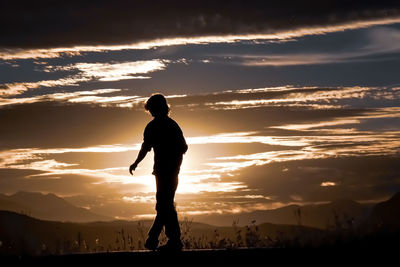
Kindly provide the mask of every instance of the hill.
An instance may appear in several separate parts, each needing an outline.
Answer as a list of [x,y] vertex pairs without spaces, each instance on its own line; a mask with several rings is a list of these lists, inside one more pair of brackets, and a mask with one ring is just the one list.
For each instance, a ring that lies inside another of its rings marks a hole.
[[21,191],[9,196],[5,195],[0,195],[0,210],[6,210],[26,214],[33,217],[45,220],[82,222],[99,221],[109,221],[113,219],[106,216],[93,213],[83,208],[77,207],[71,204],[65,200],[53,194],[45,194],[33,192],[27,192]]
[[396,229],[400,229],[400,191],[392,197],[386,201],[377,204],[373,209],[370,216],[369,223],[374,227],[380,227]]
[[[39,220],[28,216],[8,211],[0,211],[0,239],[3,243],[0,247],[0,252],[4,254],[30,255],[59,254],[79,252],[122,251],[128,251],[142,249],[148,230],[151,225],[152,221],[123,221],[80,223],[60,222]],[[182,221],[181,225],[183,242],[187,248],[211,248],[230,247],[234,242],[238,245],[254,246],[265,241],[266,237],[274,239],[283,235],[287,238],[292,238],[299,233],[315,236],[324,232],[320,230],[298,226],[264,224],[245,227],[220,227],[187,221]],[[165,237],[161,237],[161,242],[165,242]]]

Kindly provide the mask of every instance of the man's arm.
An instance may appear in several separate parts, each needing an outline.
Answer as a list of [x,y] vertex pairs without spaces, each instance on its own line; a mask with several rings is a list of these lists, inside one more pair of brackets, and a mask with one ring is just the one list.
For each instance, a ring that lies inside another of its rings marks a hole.
[[143,144],[139,152],[136,160],[135,161],[132,165],[130,165],[129,171],[132,176],[133,174],[132,172],[136,169],[138,164],[144,159],[148,152],[149,151],[147,147]]

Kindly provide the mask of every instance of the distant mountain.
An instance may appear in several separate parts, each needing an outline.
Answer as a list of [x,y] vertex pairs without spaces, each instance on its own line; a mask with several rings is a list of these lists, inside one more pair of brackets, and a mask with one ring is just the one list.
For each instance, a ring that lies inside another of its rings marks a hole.
[[[335,227],[339,224],[351,224],[355,227],[368,219],[374,206],[373,204],[363,204],[350,200],[338,200],[330,203],[299,206],[300,205],[290,205],[276,209],[270,210],[263,210],[246,213],[234,214],[207,214],[192,216],[189,218],[197,222],[219,226],[231,226],[234,221],[238,221],[239,226],[249,225],[254,219],[257,224],[264,223],[298,225],[326,229],[330,227]],[[80,222],[107,221],[113,220],[113,216],[107,216],[111,207],[97,207],[96,212],[75,206],[68,201],[53,194],[46,194],[27,192],[19,192],[10,196],[0,195],[0,210],[7,210],[28,215],[37,218],[46,220]],[[397,205],[396,202],[400,198],[398,194],[393,199],[386,204],[384,203],[378,204],[374,213],[374,220],[379,221],[381,217],[386,221],[394,221],[399,217],[389,218],[393,214],[389,211],[385,216],[385,209],[392,210],[391,205]],[[128,218],[129,216],[129,211],[136,209],[135,204],[131,207],[126,207],[129,204],[123,203],[125,206],[113,204],[112,209],[117,210],[125,210]],[[385,208],[388,204],[390,208]]]
[[34,192],[27,192],[21,191],[9,196],[5,195],[0,195],[0,210],[6,210],[26,214],[33,217],[45,220],[79,222],[102,221],[108,221],[113,219],[113,218],[93,213],[83,208],[77,207],[71,204],[65,200],[53,194],[45,194]]
[[369,221],[372,226],[400,229],[400,191],[392,197],[386,201],[379,203],[373,208]]
[[[238,220],[238,225],[243,226],[250,224],[255,219],[257,224],[262,223],[285,224],[296,225],[300,224],[304,226],[315,227],[322,229],[326,229],[329,227],[335,227],[339,224],[346,224],[351,223],[354,225],[358,225],[366,220],[374,204],[361,204],[351,200],[340,199],[330,203],[298,206],[300,205],[290,205],[271,210],[262,210],[245,213],[234,214],[230,213],[221,214],[209,213],[211,214],[192,215],[188,217],[194,221],[221,226],[231,226],[233,222]],[[70,202],[78,206],[84,205],[87,203],[93,207],[92,210],[99,214],[105,215],[110,214],[119,218],[130,218],[133,213],[137,216],[138,209],[136,204],[128,203],[109,203],[97,199],[91,196],[73,196],[66,199]],[[106,204],[98,205],[99,202]]]
[[257,223],[265,223],[297,225],[300,224],[304,226],[314,227],[322,229],[326,229],[337,224],[341,224],[350,222],[357,225],[365,221],[369,215],[372,205],[362,204],[349,200],[339,200],[330,203],[324,204],[306,205],[302,206],[296,205],[291,205],[280,208],[269,210],[256,211],[247,213],[223,215],[203,215],[194,217],[195,221],[210,223],[217,225],[231,225],[234,220],[238,220],[241,226],[249,224],[252,220],[256,220]]

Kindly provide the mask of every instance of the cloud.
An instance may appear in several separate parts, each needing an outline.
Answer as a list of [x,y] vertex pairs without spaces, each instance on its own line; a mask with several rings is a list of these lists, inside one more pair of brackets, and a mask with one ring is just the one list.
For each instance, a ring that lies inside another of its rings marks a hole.
[[228,143],[257,143],[273,145],[290,146],[301,146],[305,144],[298,141],[298,140],[294,142],[290,142],[290,140],[286,140],[282,138],[269,136],[257,136],[257,132],[235,132],[233,133],[223,133],[209,136],[205,136],[189,137],[187,141],[190,144],[211,144],[215,143],[219,144]]
[[6,106],[0,109],[0,125],[8,125],[0,130],[1,148],[40,148],[87,147],[101,145],[108,145],[125,143],[129,140],[141,140],[144,126],[150,118],[142,109],[138,110],[134,109],[125,109],[114,107],[102,107],[99,105],[91,105],[80,103],[51,102],[47,101],[28,104],[14,105]]
[[[306,161],[304,160],[345,157],[349,157],[388,156],[395,156],[399,154],[400,140],[400,131],[392,128],[371,131],[357,130],[358,127],[372,119],[382,118],[400,118],[399,108],[384,108],[369,112],[367,111],[362,115],[351,117],[346,115],[344,119],[335,119],[323,122],[308,123],[291,125],[286,125],[270,128],[279,128],[292,131],[292,135],[288,132],[274,136],[270,133],[263,138],[250,133],[245,133],[235,136],[234,142],[253,142],[260,143],[273,141],[276,144],[289,147],[286,149],[278,149],[270,151],[248,154],[242,154],[230,156],[220,156],[210,160],[204,164],[211,167],[214,173],[226,173],[231,174],[250,167],[255,166],[267,165],[277,162]],[[211,137],[198,138],[198,140],[209,140],[210,144],[218,140],[211,136]],[[229,134],[225,134],[228,138],[220,142],[229,142]],[[350,123],[352,128],[346,127]]]
[[305,65],[328,64],[337,63],[356,62],[367,61],[372,59],[359,58],[370,54],[368,53],[333,53],[329,54],[315,53],[306,53],[302,54],[286,54],[278,55],[280,54],[258,55],[242,55],[238,56],[232,55],[223,55],[229,59],[228,63],[241,65],[246,66],[288,66]]
[[145,74],[156,71],[165,69],[166,65],[170,61],[166,60],[149,60],[147,61],[140,61],[117,63],[78,63],[73,65],[51,68],[47,71],[67,71],[78,70],[81,76],[102,81],[116,81],[126,79],[147,79],[151,77],[138,75],[136,74]]
[[223,54],[214,56],[214,60],[217,62],[247,66],[259,67],[272,66],[280,67],[285,66],[310,65],[315,65],[339,63],[347,63],[364,62],[382,60],[387,60],[384,58],[375,58],[382,55],[400,52],[400,31],[396,29],[385,27],[377,27],[369,30],[366,34],[366,38],[367,40],[365,44],[358,44],[357,47],[343,51],[339,49],[329,52],[318,52],[314,51],[298,52],[287,52],[285,53],[277,52],[265,54],[266,53],[243,54],[239,53],[231,54]]
[[46,87],[69,86],[76,86],[80,82],[85,82],[91,79],[88,77],[70,76],[70,77],[58,79],[59,80],[43,80],[36,82],[19,82],[2,84],[0,87],[0,96],[7,97],[21,94],[24,92],[42,87]]
[[[168,60],[157,60],[140,61],[117,63],[78,63],[73,65],[63,66],[48,66],[45,70],[45,72],[65,71],[77,71],[78,73],[56,80],[44,80],[36,82],[25,82],[7,83],[0,86],[0,96],[4,97],[8,97],[21,94],[26,91],[43,87],[79,86],[79,83],[94,81],[116,81],[128,79],[148,79],[152,77],[141,75],[165,69],[168,62]],[[7,98],[3,101],[7,102]]]
[[[108,106],[126,108],[133,108],[137,107],[142,108],[144,103],[147,99],[147,97],[142,97],[135,95],[124,95],[123,89],[92,89],[94,90],[86,91],[62,92],[39,95],[28,97],[16,97],[0,98],[0,107],[21,104],[30,104],[40,102],[57,102],[65,104],[68,103],[76,103],[95,104],[104,107]],[[164,95],[168,99],[184,97],[186,95]],[[109,95],[112,94],[116,94],[120,92],[120,95]]]
[[[342,126],[348,124],[356,124],[360,123],[360,120],[356,118],[352,117],[349,118],[341,119],[335,119],[328,121],[317,122],[306,124],[308,123],[298,124],[294,124],[278,126],[272,126],[272,128],[284,129],[291,130],[309,130],[315,128],[319,128],[329,126],[336,126],[340,125]],[[360,116],[360,118],[365,118],[365,116]],[[322,129],[317,129],[320,130]]]
[[[349,123],[358,124],[368,119],[400,117],[398,109],[390,108],[384,108],[353,117],[349,117],[343,121],[336,119],[331,121],[301,124],[282,127],[283,129],[293,131],[292,134],[264,136],[256,132],[246,132],[193,137],[187,136],[187,140],[190,146],[201,145],[209,150],[216,144],[263,144],[276,145],[271,151],[248,154],[241,154],[237,151],[231,156],[218,156],[217,149],[208,157],[195,159],[199,170],[195,171],[182,167],[181,180],[180,192],[185,193],[214,192],[233,192],[247,189],[248,185],[241,180],[236,181],[228,178],[237,176],[237,173],[253,166],[259,166],[277,163],[345,157],[394,156],[398,154],[400,145],[400,138],[399,131],[387,131],[383,130],[376,132],[355,130],[355,128],[345,131],[340,127]],[[126,175],[128,162],[120,161],[116,167],[90,168],[83,168],[79,162],[81,157],[75,153],[116,153],[113,158],[126,158],[126,152],[139,150],[140,143],[130,145],[103,145],[91,147],[73,148],[31,149],[24,149],[6,150],[1,153],[2,167],[18,169],[30,169],[43,172],[28,177],[58,177],[59,175],[78,174],[102,179],[97,184],[110,184],[115,188],[128,184],[135,184],[145,186],[150,190],[152,179],[139,171],[133,180]],[[59,161],[59,159],[54,159],[55,154],[67,154],[73,153],[73,163]],[[322,180],[319,184],[323,187],[331,184],[326,184]],[[84,157],[94,157],[89,155]],[[131,190],[135,190],[132,186]]]
[[[289,125],[303,125],[294,127],[308,127],[307,124],[315,125],[316,121],[322,123],[326,126],[343,123],[341,120],[359,120],[366,115],[364,108],[380,108],[396,106],[400,91],[394,87],[341,87],[335,88],[303,87],[291,87],[286,87],[243,89],[242,90],[200,95],[167,95],[172,108],[172,115],[186,128],[185,133],[192,135],[194,143],[198,143],[224,139],[231,143],[259,139],[266,143],[275,141],[263,136],[238,136],[242,133],[260,132],[272,126],[283,129]],[[7,126],[0,133],[3,144],[12,147],[68,147],[72,146],[83,147],[108,144],[124,143],[128,140],[141,140],[142,128],[150,117],[144,113],[142,104],[147,98],[142,95],[132,95],[128,90],[114,89],[98,89],[91,91],[59,92],[24,98],[7,98],[2,100],[3,108],[0,109],[0,123]],[[388,118],[390,114],[398,114],[395,109],[384,111],[368,110],[370,118],[377,116]],[[201,140],[199,136],[209,136],[205,138]],[[107,121],[107,127],[103,126]]]
[[[247,183],[249,189],[257,189],[260,194],[271,196],[275,201],[288,202],[294,201],[292,197],[295,195],[301,198],[303,202],[326,201],[331,201],[339,199],[350,199],[359,201],[372,200],[378,200],[389,196],[396,192],[400,189],[400,181],[398,175],[399,167],[396,163],[399,159],[398,155],[394,156],[342,157],[297,161],[277,162],[266,165],[258,166],[253,166],[242,170],[240,176],[243,182]],[[335,186],[320,186],[325,182],[335,183]],[[281,171],[284,169],[289,169],[286,171]]]
[[392,88],[370,87],[362,87],[357,86],[353,87],[324,88],[312,87],[306,87],[299,90],[295,87],[289,87],[265,88],[241,90],[228,92],[227,96],[231,98],[221,101],[216,100],[205,103],[205,105],[217,110],[222,109],[242,109],[273,106],[278,107],[309,107],[313,109],[336,109],[344,107],[340,104],[348,105],[348,100],[352,100],[351,106],[355,107],[357,100],[372,98],[382,100],[394,100],[400,97],[398,90]]
[[365,47],[366,50],[373,51],[377,51],[381,53],[394,53],[399,52],[400,48],[400,31],[396,29],[387,27],[380,27],[375,29],[368,30],[368,35],[370,43]]
[[[348,22],[336,25],[324,26],[302,27],[291,30],[283,30],[272,33],[233,34],[186,37],[176,37],[160,39],[156,39],[121,45],[122,44],[112,45],[93,45],[49,48],[14,48],[0,49],[0,59],[8,61],[10,60],[31,59],[45,59],[61,57],[71,57],[81,55],[85,53],[96,53],[113,51],[130,50],[149,49],[159,47],[164,47],[181,45],[198,44],[229,43],[248,41],[252,41],[256,43],[271,42],[283,42],[306,36],[315,35],[320,35],[337,32],[383,25],[388,25],[400,22],[400,17],[389,18],[373,19],[365,21]],[[294,55],[291,64],[293,65],[301,59],[306,60],[305,62],[311,62],[323,57],[336,62],[352,55],[340,55],[336,57],[328,54],[318,54],[311,58],[306,58],[301,55]],[[386,33],[383,31],[378,31],[371,35],[371,39],[380,41],[380,37]],[[397,38],[397,35],[390,31],[392,38]],[[202,61],[207,63],[207,60]]]
[[[103,195],[111,195],[116,193],[116,190],[110,185],[101,184],[95,183],[100,180],[98,178],[77,174],[62,174],[50,176],[41,176],[26,178],[28,175],[40,172],[33,170],[16,169],[8,168],[6,169],[0,169],[0,177],[1,193],[12,194],[19,191],[28,191],[52,193],[62,196],[80,195],[94,195],[98,196]],[[139,185],[135,185],[135,189],[144,190]],[[127,188],[131,186],[126,185]]]
[[1,36],[0,47],[52,47],[99,44],[114,44],[129,43],[164,38],[216,35],[243,34],[251,34],[263,32],[273,33],[277,31],[290,30],[295,28],[338,24],[353,21],[380,18],[397,15],[399,6],[395,1],[370,1],[349,5],[347,1],[322,1],[310,0],[305,3],[287,0],[271,3],[263,1],[256,1],[246,2],[238,0],[226,2],[204,1],[185,1],[181,0],[167,1],[155,0],[146,2],[140,1],[97,1],[95,6],[89,5],[82,5],[77,1],[73,1],[66,4],[62,2],[42,2],[33,4],[28,1],[3,1],[1,6],[2,14],[0,22],[3,26],[0,32]]
[[94,178],[92,184],[103,184],[113,188],[115,184],[123,185],[130,185],[130,191],[135,189],[152,191],[150,175],[143,176],[137,175],[132,180],[128,175],[128,170],[126,166],[109,168],[91,169],[81,168],[79,163],[72,163],[60,162],[54,159],[54,154],[75,153],[112,153],[125,152],[139,149],[140,144],[132,147],[124,146],[106,146],[90,147],[73,149],[69,148],[49,149],[23,149],[5,150],[0,152],[0,169],[14,169],[29,170],[37,172],[23,176],[23,179],[39,179],[46,180],[59,179],[64,176],[69,175],[76,175]]
[[[119,89],[93,89],[95,90],[87,91],[63,92],[47,94],[28,97],[12,98],[0,98],[0,106],[3,106],[17,104],[29,104],[39,102],[57,101],[78,102],[89,102],[93,103],[100,102],[112,102],[117,100],[120,101],[124,100],[137,98],[137,96],[125,96],[125,99],[115,99],[115,97],[105,96],[103,95],[122,91]],[[81,101],[87,98],[92,101]],[[13,92],[6,92],[11,94]]]

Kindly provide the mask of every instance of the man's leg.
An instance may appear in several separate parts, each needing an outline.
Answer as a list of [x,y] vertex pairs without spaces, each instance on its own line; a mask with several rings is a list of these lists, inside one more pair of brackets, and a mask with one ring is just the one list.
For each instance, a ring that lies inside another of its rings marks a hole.
[[146,241],[145,247],[151,250],[155,250],[158,246],[159,239],[158,241],[158,239],[160,234],[161,234],[164,224],[164,220],[162,215],[158,210],[156,205],[157,214],[154,221],[152,226],[148,233],[148,237]]
[[157,214],[153,223],[153,224],[148,233],[148,237],[146,241],[145,247],[152,250],[156,249],[158,247],[159,237],[165,224],[166,218],[165,219],[166,214],[165,209],[162,204],[166,202],[166,197],[165,190],[162,190],[161,181],[160,183],[160,178],[156,176],[156,183],[157,187],[156,198],[156,206],[155,208],[157,212]]
[[165,222],[166,236],[168,237],[169,241],[175,244],[181,244],[181,239],[180,241],[181,236],[180,227],[178,220],[177,213],[175,208],[173,204],[168,208],[168,215]]
[[178,219],[177,213],[175,208],[174,201],[175,192],[177,188],[178,181],[178,177],[174,175],[175,176],[170,176],[168,180],[169,182],[164,185],[163,197],[161,207],[162,212],[164,220],[165,230],[166,235],[169,240],[167,244],[170,248],[175,249],[182,249],[182,243],[180,239],[181,235]]

